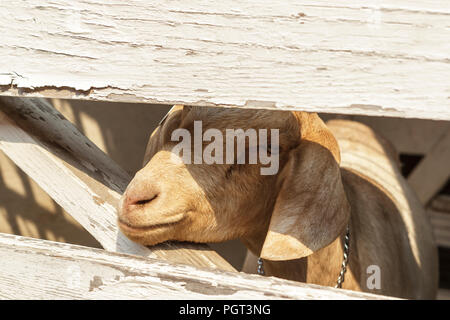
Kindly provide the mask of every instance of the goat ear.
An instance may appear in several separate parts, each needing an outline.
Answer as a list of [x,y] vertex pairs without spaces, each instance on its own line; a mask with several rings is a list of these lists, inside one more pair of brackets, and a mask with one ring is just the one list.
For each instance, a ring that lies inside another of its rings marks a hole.
[[[143,165],[144,166],[146,165],[157,151],[161,149],[162,145],[165,143],[165,139],[179,123],[184,106],[182,105],[174,105],[162,119],[152,133],[147,143],[147,144],[144,156]],[[164,131],[162,128],[167,119],[172,117],[176,117],[175,121],[172,119],[172,125],[167,127]]]
[[[334,144],[332,149],[315,142],[302,139],[302,141],[298,147],[290,152],[288,162],[280,174],[281,188],[277,198],[271,218],[269,227],[261,253],[262,258],[270,260],[290,260],[305,257],[326,246],[336,239],[343,231],[349,219],[350,207],[346,197],[340,174],[339,158],[337,142],[333,138]],[[331,150],[336,150],[333,154]]]

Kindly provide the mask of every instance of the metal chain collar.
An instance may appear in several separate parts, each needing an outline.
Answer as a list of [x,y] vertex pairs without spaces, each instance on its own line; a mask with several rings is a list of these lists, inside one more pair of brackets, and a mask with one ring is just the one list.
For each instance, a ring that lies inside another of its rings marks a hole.
[[[341,288],[343,283],[345,279],[345,274],[347,270],[348,259],[349,255],[349,246],[350,234],[349,225],[347,225],[346,234],[344,240],[344,246],[343,261],[341,267],[340,273],[337,280],[337,285],[336,283],[335,288]],[[265,274],[263,266],[263,260],[259,257],[257,261],[258,265],[257,270],[258,274],[263,275]]]
[[339,276],[337,280],[337,285],[336,283],[335,288],[341,288],[343,283],[345,279],[344,276],[347,269],[348,260],[349,252],[349,242],[350,238],[349,225],[347,225],[346,233],[344,241],[344,246],[343,261],[341,266],[341,270]]

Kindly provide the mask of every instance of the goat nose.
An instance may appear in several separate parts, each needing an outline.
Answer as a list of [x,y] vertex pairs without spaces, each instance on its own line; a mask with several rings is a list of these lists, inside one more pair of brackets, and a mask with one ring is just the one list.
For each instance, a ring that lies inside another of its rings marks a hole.
[[158,194],[155,193],[155,194],[138,197],[133,196],[128,196],[126,199],[126,205],[129,206],[143,206],[149,203],[155,199],[157,198]]
[[139,189],[132,188],[132,189],[126,191],[123,201],[122,206],[122,212],[125,213],[133,211],[136,209],[145,207],[153,201],[159,197],[159,191],[152,189],[153,190]]

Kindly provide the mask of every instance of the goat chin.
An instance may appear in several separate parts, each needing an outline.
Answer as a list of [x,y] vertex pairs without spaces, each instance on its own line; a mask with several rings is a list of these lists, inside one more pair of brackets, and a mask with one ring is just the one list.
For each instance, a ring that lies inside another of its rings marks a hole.
[[122,232],[131,240],[137,243],[147,246],[152,246],[166,241],[171,239],[170,225],[157,225],[153,227],[141,228],[136,228],[130,227],[123,223],[119,222],[119,227]]

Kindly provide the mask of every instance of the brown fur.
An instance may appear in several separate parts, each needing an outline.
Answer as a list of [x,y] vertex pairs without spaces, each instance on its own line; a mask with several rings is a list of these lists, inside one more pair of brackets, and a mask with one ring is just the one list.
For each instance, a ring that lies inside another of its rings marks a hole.
[[[204,242],[216,242],[240,238],[253,254],[264,257],[266,274],[289,279],[330,286],[335,286],[343,255],[343,236],[348,223],[351,234],[349,263],[343,288],[366,291],[367,266],[378,265],[381,270],[381,288],[374,293],[410,298],[434,298],[437,288],[437,255],[429,224],[420,205],[400,174],[391,149],[387,143],[365,126],[346,121],[334,121],[327,127],[316,114],[297,112],[279,112],[260,110],[214,109],[177,106],[151,136],[147,150],[145,166],[133,179],[123,196],[119,216],[119,227],[130,239],[146,245],[152,245],[169,240]],[[185,164],[170,151],[176,142],[169,141],[172,131],[178,127],[193,131],[193,120],[203,120],[203,129],[248,128],[278,128],[280,132],[280,169],[278,175],[266,176],[260,174],[260,165],[205,165]],[[341,155],[336,137],[340,144],[344,163],[340,167]]]

